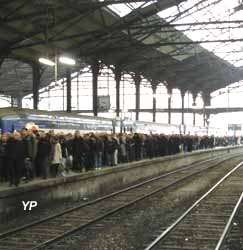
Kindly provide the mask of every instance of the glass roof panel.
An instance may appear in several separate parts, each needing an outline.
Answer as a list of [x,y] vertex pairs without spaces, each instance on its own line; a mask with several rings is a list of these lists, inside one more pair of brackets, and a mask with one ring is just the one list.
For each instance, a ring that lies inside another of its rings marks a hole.
[[243,29],[242,11],[238,10],[240,5],[240,0],[189,0],[182,3],[179,6],[168,9],[159,13],[160,17],[173,24],[180,24],[174,28],[183,32],[187,36],[194,41],[203,41],[200,45],[220,57],[228,61],[236,66],[243,66],[243,48],[241,39],[243,34],[242,27]]

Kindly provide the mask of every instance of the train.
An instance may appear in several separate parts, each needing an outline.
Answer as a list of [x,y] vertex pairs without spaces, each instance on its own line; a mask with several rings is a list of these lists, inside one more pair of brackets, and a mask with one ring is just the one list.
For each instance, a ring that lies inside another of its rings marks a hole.
[[0,129],[2,133],[7,132],[12,132],[26,127],[26,125],[31,123],[36,125],[40,130],[45,131],[53,130],[56,132],[65,132],[63,133],[74,132],[75,130],[79,130],[84,133],[93,132],[124,133],[128,133],[161,134],[178,134],[183,133],[182,129],[180,125],[172,125],[161,123],[148,122],[140,121],[134,121],[127,119],[122,120],[118,118],[113,119],[107,118],[96,117],[78,114],[73,112],[69,113],[61,111],[56,112],[52,111],[36,111],[31,109],[9,108],[0,108]]

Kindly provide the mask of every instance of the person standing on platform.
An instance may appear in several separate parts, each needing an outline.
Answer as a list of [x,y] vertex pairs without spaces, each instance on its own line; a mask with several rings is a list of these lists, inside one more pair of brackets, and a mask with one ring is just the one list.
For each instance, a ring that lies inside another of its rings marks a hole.
[[127,158],[128,162],[131,162],[135,160],[135,144],[133,138],[133,136],[131,135],[126,135],[126,150]]
[[24,162],[24,150],[25,152],[24,144],[21,137],[20,133],[16,132],[15,132],[11,138],[7,141],[6,150],[6,156],[8,160],[8,170],[9,176],[10,186],[15,185],[16,187],[19,185],[20,181],[21,173],[23,168]]
[[75,131],[73,140],[72,141],[72,147],[73,163],[73,170],[75,170],[82,171],[82,156],[81,158],[82,153],[81,144],[81,136],[79,131]]
[[7,181],[8,179],[7,165],[6,160],[6,145],[10,135],[8,134],[10,133],[5,133],[1,136],[0,147],[0,181]]
[[47,136],[44,132],[40,132],[40,137],[38,141],[37,147],[37,151],[36,162],[39,167],[42,178],[45,179],[48,177],[49,167],[49,161],[51,150],[51,146],[50,142],[47,137]]
[[116,135],[113,135],[112,139],[113,143],[114,150],[113,157],[113,165],[116,166],[118,165],[118,153],[120,145],[118,138],[117,139]]
[[103,139],[99,136],[93,134],[92,136],[93,136],[95,140],[94,151],[94,159],[95,169],[101,169],[102,165],[102,158],[104,150],[104,146]]
[[[85,135],[84,138],[84,142],[88,145],[89,149],[85,154],[86,156],[86,166],[87,170],[94,170],[92,169],[96,168],[96,158],[97,160],[96,147],[97,146],[96,144],[97,142],[95,137],[92,132],[91,134]],[[82,152],[84,151],[83,149]]]
[[66,167],[66,172],[69,172],[70,169],[72,169],[73,165],[72,147],[72,143],[73,137],[71,133],[67,134],[65,137],[65,141],[67,152]]
[[139,134],[137,133],[135,133],[133,137],[135,149],[135,159],[136,161],[141,160],[141,146],[142,148],[141,143],[141,139]]
[[107,135],[105,143],[105,148],[106,162],[107,160],[106,164],[109,166],[114,166],[114,153],[116,149],[114,142],[114,139],[113,141],[112,136],[108,135]]
[[57,177],[58,172],[60,164],[61,164],[62,158],[62,152],[61,147],[59,141],[59,139],[57,135],[56,135],[51,138],[51,149],[50,164],[51,162],[50,168],[51,176],[53,177]]
[[120,138],[120,151],[119,153],[120,157],[119,161],[120,159],[120,163],[124,163],[127,162],[127,153],[126,146],[127,148],[126,141],[126,137],[123,135],[121,135]]
[[[59,136],[59,142],[61,147],[62,153],[62,160],[61,165],[63,169],[64,170],[68,169],[67,168],[67,164],[68,152],[66,140],[64,133],[61,133]],[[64,172],[63,170],[63,175],[64,173]]]
[[24,129],[21,131],[23,142],[24,142],[25,152],[25,158],[24,162],[25,168],[25,173],[26,181],[33,179],[36,173],[35,172],[35,160],[37,152],[37,141],[35,136],[32,130],[30,129]]

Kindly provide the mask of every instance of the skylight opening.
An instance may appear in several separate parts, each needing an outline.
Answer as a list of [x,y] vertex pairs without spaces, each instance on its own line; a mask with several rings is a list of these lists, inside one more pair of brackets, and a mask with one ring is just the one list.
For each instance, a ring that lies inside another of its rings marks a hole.
[[[168,22],[175,24],[192,24],[192,25],[178,26],[174,27],[181,31],[193,41],[204,41],[200,45],[204,48],[212,52],[221,58],[236,66],[243,66],[243,49],[241,39],[243,39],[242,34],[243,22],[233,22],[238,20],[242,20],[242,14],[243,10],[236,11],[239,1],[237,0],[233,0],[229,1],[225,0],[218,1],[218,0],[189,0],[181,3],[179,6],[167,9],[159,13],[159,16]],[[199,25],[193,25],[194,23]]]

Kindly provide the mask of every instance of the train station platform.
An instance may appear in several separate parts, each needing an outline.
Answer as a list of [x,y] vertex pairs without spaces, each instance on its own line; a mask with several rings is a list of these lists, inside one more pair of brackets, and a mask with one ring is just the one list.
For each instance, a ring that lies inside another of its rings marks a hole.
[[228,147],[196,151],[188,153],[182,153],[175,155],[143,160],[141,161],[123,164],[113,167],[105,167],[100,170],[96,170],[83,173],[70,173],[68,176],[48,179],[37,179],[26,184],[22,184],[17,187],[9,187],[5,184],[0,184],[0,218],[13,215],[15,216],[19,213],[23,212],[23,206],[22,201],[38,201],[38,208],[43,208],[49,204],[57,201],[76,200],[93,197],[96,197],[103,194],[107,194],[113,191],[146,179],[172,170],[198,161],[211,158],[230,153],[239,153],[243,152],[243,146],[235,146],[233,147]]

